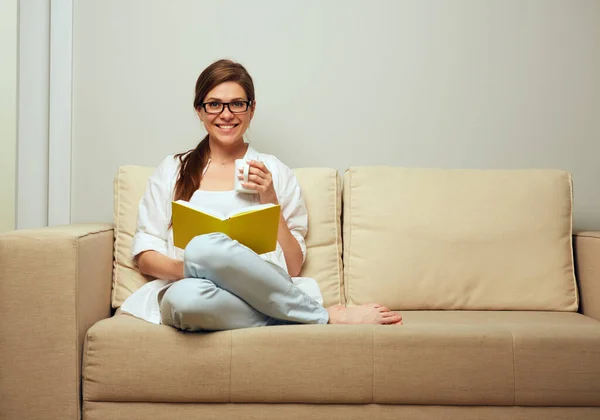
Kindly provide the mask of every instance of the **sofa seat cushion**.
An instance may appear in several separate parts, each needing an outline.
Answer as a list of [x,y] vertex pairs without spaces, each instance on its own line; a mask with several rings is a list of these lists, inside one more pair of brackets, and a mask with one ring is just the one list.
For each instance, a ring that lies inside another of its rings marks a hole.
[[355,326],[315,325],[267,327],[210,333],[184,333],[169,327],[150,324],[126,315],[117,315],[94,325],[88,332],[84,349],[83,378],[83,400],[98,402],[170,402],[175,403],[228,402],[262,403],[356,403],[456,405],[585,406],[600,406],[600,323],[577,313],[537,312],[406,311],[404,326]]
[[376,402],[383,403],[478,405],[559,406],[600,406],[600,322],[577,313],[510,311],[407,311],[403,313],[406,330],[400,333],[390,329],[380,329],[374,336],[374,393]]

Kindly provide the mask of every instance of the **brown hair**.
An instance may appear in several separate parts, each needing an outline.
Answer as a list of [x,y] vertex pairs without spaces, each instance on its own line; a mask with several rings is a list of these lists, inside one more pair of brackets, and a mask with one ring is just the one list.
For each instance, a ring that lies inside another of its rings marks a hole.
[[[254,101],[255,95],[253,80],[247,71],[241,64],[228,60],[219,60],[208,66],[198,77],[195,88],[195,95],[193,105],[196,110],[200,110],[204,99],[208,93],[217,86],[226,82],[236,82],[243,88],[249,101]],[[180,168],[174,191],[174,200],[182,200],[189,201],[193,194],[200,186],[202,174],[208,160],[210,148],[207,134],[194,149],[174,155],[180,160]]]

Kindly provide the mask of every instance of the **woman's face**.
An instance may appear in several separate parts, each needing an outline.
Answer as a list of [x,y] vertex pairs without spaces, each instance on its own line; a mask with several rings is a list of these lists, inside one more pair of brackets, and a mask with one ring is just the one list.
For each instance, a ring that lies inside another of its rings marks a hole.
[[[204,105],[196,110],[208,133],[212,141],[216,141],[225,146],[229,146],[239,142],[243,142],[243,135],[247,129],[253,117],[255,106],[254,102],[246,108],[247,96],[242,86],[235,82],[226,82],[217,86],[208,92],[203,101]],[[229,103],[229,106],[223,106],[222,103]]]

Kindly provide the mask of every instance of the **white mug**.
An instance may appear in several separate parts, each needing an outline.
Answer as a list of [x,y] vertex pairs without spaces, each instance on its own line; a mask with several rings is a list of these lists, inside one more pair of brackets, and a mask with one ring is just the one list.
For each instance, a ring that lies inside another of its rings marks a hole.
[[[242,186],[242,183],[247,183],[248,179],[250,166],[245,159],[235,159],[234,186],[234,190],[238,192],[255,194],[259,193],[255,190],[247,189]],[[243,180],[237,179],[240,174],[240,168],[243,168],[243,176],[244,176]]]

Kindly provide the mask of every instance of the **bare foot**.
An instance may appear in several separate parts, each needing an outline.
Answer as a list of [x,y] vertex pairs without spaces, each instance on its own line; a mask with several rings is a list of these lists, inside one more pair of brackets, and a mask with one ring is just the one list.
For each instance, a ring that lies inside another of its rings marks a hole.
[[378,304],[371,303],[358,306],[347,307],[342,305],[335,305],[327,308],[329,315],[329,324],[387,324],[402,325],[402,316],[396,312],[391,311],[388,308]]

